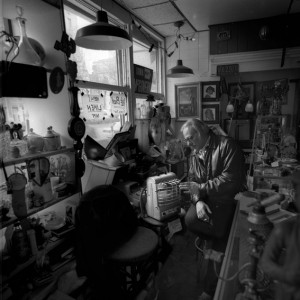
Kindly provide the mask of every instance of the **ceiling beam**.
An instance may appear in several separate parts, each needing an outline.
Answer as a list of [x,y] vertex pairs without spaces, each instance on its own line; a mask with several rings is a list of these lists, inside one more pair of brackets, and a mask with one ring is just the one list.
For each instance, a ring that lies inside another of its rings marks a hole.
[[147,5],[138,7],[133,7],[132,10],[135,10],[145,8],[156,6],[158,6],[164,4],[169,3],[169,1],[165,1],[163,2],[152,4]]
[[170,2],[177,11],[184,19],[195,32],[197,32],[197,30],[190,22],[182,12],[176,4],[174,0],[169,0]]

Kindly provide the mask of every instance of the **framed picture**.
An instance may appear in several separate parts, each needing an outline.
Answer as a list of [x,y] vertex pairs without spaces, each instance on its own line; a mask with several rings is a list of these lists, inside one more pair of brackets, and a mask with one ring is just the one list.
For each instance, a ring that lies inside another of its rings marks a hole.
[[191,118],[196,118],[200,116],[200,107],[201,109],[200,101],[200,97],[199,90],[200,92],[200,87],[199,83],[193,83],[189,84],[175,85],[175,94],[176,114],[176,118],[179,120],[185,120]]
[[201,83],[202,87],[202,102],[206,102],[217,101],[219,97],[219,84],[221,84],[217,81],[212,81],[210,82],[203,82]]
[[219,103],[214,103],[210,104],[206,104],[202,106],[202,119],[205,123],[212,124],[217,124],[220,122],[219,113]]
[[276,80],[272,80],[260,82],[257,83],[257,95],[258,95],[267,99],[271,99],[273,98],[275,94],[280,94],[282,101],[281,99],[281,104],[287,104],[288,102],[288,96],[287,98],[289,87],[288,83],[288,79],[278,79]]
[[255,83],[253,82],[245,82],[240,84],[238,83],[230,83],[229,86],[229,95],[233,101],[235,109],[234,114],[235,114],[234,118],[237,119],[248,119],[248,115],[249,113],[245,111],[246,104],[247,104],[249,100],[252,104],[255,112],[256,103],[255,102]]

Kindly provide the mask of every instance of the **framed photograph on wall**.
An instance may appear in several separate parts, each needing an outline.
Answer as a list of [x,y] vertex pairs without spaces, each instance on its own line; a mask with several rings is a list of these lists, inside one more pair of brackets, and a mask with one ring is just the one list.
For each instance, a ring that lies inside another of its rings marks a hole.
[[281,95],[281,104],[287,104],[288,102],[288,97],[289,83],[288,79],[279,79],[275,80],[272,80],[260,82],[257,83],[257,95],[258,95],[267,99],[272,99],[276,93]]
[[201,85],[202,102],[205,102],[218,101],[219,95],[219,84],[221,84],[217,81],[212,81],[208,82],[202,82]]
[[205,123],[212,124],[217,124],[220,122],[219,111],[219,103],[214,103],[210,104],[206,104],[202,106],[202,119]]
[[189,84],[175,85],[175,98],[176,112],[176,116],[177,120],[186,120],[190,118],[196,118],[200,116],[201,103],[200,98],[200,84],[198,83],[191,83]]
[[256,105],[255,100],[255,83],[253,82],[243,82],[241,83],[230,83],[229,86],[229,95],[231,98],[234,104],[235,110],[234,114],[236,119],[247,119],[249,114],[245,110],[246,105],[248,102],[252,103],[254,110],[254,114]]

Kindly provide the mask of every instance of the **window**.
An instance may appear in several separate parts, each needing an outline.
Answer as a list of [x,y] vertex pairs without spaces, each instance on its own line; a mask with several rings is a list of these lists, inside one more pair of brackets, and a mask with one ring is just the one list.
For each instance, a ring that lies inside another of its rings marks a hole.
[[[116,85],[120,84],[118,76],[117,51],[107,51],[93,50],[77,47],[75,55],[70,56],[72,60],[76,61],[78,70],[78,79],[86,81]],[[65,21],[67,33],[71,38],[75,39],[76,33],[78,29],[93,23],[95,22],[94,20],[89,18],[75,10],[67,6],[65,6],[64,12],[66,21]]]
[[[77,63],[78,75],[77,75],[79,91],[78,96],[78,100],[81,111],[81,117],[86,119],[86,133],[105,147],[117,131],[118,133],[120,129],[128,119],[128,103],[127,99],[129,83],[126,60],[126,51],[114,51],[92,50],[79,47],[76,47],[76,53],[69,58]],[[83,27],[95,22],[95,8],[91,7],[88,11],[86,6],[82,8],[76,2],[76,6],[66,1],[64,7],[65,24],[67,33],[71,38],[75,39],[76,33],[79,28]]]
[[149,118],[149,107],[154,105],[160,100],[164,99],[164,84],[163,77],[164,79],[163,68],[164,63],[163,46],[163,41],[157,37],[148,32],[144,29],[139,31],[134,28],[133,33],[134,38],[133,41],[133,56],[134,64],[136,64],[153,70],[153,74],[151,88],[151,93],[156,101],[157,102],[149,103],[146,101],[147,95],[145,94],[135,94],[136,105],[135,108],[135,119],[144,118]]
[[153,48],[151,52],[149,54],[149,46],[140,42],[134,39],[133,44],[133,50],[134,64],[137,64],[148,68],[153,70],[153,75],[151,88],[151,92],[160,93],[161,91],[161,77],[159,65],[158,60],[158,49]]

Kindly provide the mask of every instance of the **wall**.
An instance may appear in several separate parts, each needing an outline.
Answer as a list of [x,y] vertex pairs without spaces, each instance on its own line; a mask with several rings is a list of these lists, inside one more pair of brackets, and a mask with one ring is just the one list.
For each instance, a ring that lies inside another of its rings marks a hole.
[[[293,124],[293,120],[295,117],[296,112],[294,109],[294,102],[297,101],[299,102],[300,100],[295,94],[296,83],[294,80],[300,78],[300,69],[285,69],[281,70],[248,72],[244,72],[240,74],[241,82],[254,82],[258,83],[264,81],[274,80],[278,79],[287,78],[290,80],[289,85],[289,90],[287,96],[287,104],[282,105],[282,114],[287,114],[291,116],[291,124]],[[227,100],[224,99],[221,103],[221,110],[223,118],[228,118],[226,111]],[[227,84],[237,82],[238,78],[234,76],[230,76],[226,78]],[[256,84],[255,99],[257,102],[260,98],[260,91],[257,90],[258,84]]]
[[[20,32],[16,18],[17,16],[16,5],[21,5],[24,9],[23,17],[27,20],[26,25],[27,36],[36,40],[41,44],[45,51],[46,55],[43,66],[47,71],[48,93],[49,95],[47,99],[19,98],[1,98],[10,113],[13,107],[17,107],[19,111],[18,114],[19,120],[25,130],[25,135],[28,131],[32,127],[36,133],[42,136],[46,134],[47,127],[52,125],[54,130],[60,134],[63,146],[71,147],[73,142],[68,133],[68,122],[71,117],[70,110],[68,87],[66,75],[64,86],[61,92],[57,94],[53,94],[49,86],[49,79],[50,73],[53,68],[58,66],[62,68],[64,72],[66,71],[65,62],[65,56],[63,52],[55,50],[54,47],[56,40],[61,41],[62,29],[61,15],[59,9],[40,0],[23,0],[18,1],[2,0],[3,16],[5,22],[0,24],[0,30],[5,29],[7,23],[5,19],[10,19],[12,24],[12,34],[19,36]],[[6,57],[5,52],[8,46],[2,43],[1,59],[5,60]],[[7,121],[9,123],[14,120],[12,114],[8,114]],[[14,62],[21,63],[17,57]],[[16,81],[16,89],[19,87]]]
[[[1,13],[4,19],[0,18],[0,30],[4,30],[8,31],[6,19],[10,19],[12,24],[12,34],[19,36],[20,32],[16,19],[17,15],[16,9],[16,5],[21,5],[24,9],[24,13],[23,17],[26,18],[26,26],[27,36],[36,40],[41,44],[45,51],[46,55],[44,62],[43,67],[47,69],[48,98],[44,99],[34,98],[16,98],[6,97],[0,99],[0,103],[3,103],[7,110],[7,123],[14,122],[23,124],[24,134],[28,133],[29,128],[33,128],[35,133],[44,136],[48,126],[52,125],[54,130],[61,135],[62,146],[72,147],[73,141],[68,133],[68,123],[71,117],[70,110],[70,100],[66,75],[64,86],[61,92],[57,94],[52,93],[49,84],[49,77],[52,69],[58,66],[66,73],[65,55],[63,52],[55,50],[54,47],[56,40],[60,41],[63,31],[61,16],[59,9],[40,0],[0,0]],[[8,227],[0,230],[0,254],[6,246],[6,240],[10,237],[12,230],[12,224]],[[46,211],[52,210],[64,212],[65,203],[73,199],[79,200],[79,194],[76,194],[70,199],[49,208]],[[0,56],[1,60],[5,60],[6,56],[5,52],[8,45],[4,43],[4,39],[0,39]],[[2,170],[0,172],[0,185],[5,185],[5,179]],[[13,167],[7,169],[8,176],[13,173]],[[18,89],[18,82],[15,82],[15,88]],[[17,58],[13,61],[21,63]],[[46,213],[43,210],[39,215]]]
[[[172,118],[176,118],[175,99],[175,85],[190,83],[197,83],[205,81],[217,81],[221,78],[215,75],[217,65],[238,63],[242,82],[254,82],[285,78],[292,79],[300,78],[300,53],[299,48],[288,48],[286,56],[285,65],[280,69],[281,57],[281,49],[219,55],[209,55],[209,41],[210,35],[209,31],[196,33],[196,42],[186,41],[182,41],[180,45],[180,57],[183,61],[183,65],[193,69],[195,76],[191,77],[174,79],[172,78],[167,78],[167,103],[171,108],[171,114]],[[295,83],[290,83],[290,89],[288,93],[288,104],[283,106],[282,113],[292,113],[295,99]],[[179,53],[178,49],[171,57],[166,59],[166,68],[167,70],[175,66]],[[226,118],[225,108],[227,104],[227,100],[220,99],[220,105],[221,117]],[[167,47],[175,41],[175,29],[174,36],[166,38],[166,43]],[[175,120],[175,126],[177,133],[183,122]],[[226,79],[229,83],[238,81],[238,76]],[[199,111],[199,116],[201,115],[201,111]]]
[[210,54],[216,54],[240,52],[246,52],[271,49],[283,48],[285,44],[288,47],[295,47],[300,45],[300,38],[297,31],[299,27],[299,18],[300,14],[290,14],[289,16],[283,15],[269,18],[222,24],[214,25],[210,26]]
[[[210,76],[209,53],[209,30],[204,32],[200,32],[195,35],[195,41],[181,41],[180,46],[180,57],[183,61],[183,65],[192,69],[195,75],[191,77],[183,78],[166,78],[167,96],[167,103],[170,107],[171,117],[174,118],[176,117],[175,99],[175,85],[181,84],[194,83],[198,83],[204,81],[217,80],[220,78],[216,76]],[[176,65],[179,58],[179,50],[177,49],[171,57],[167,57],[166,62],[166,69],[168,70]],[[174,36],[166,38],[166,47],[168,48],[175,40],[175,29],[174,32]],[[173,45],[169,51],[173,50]],[[201,113],[199,110],[199,115]]]

